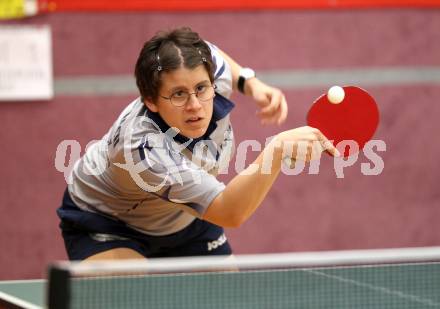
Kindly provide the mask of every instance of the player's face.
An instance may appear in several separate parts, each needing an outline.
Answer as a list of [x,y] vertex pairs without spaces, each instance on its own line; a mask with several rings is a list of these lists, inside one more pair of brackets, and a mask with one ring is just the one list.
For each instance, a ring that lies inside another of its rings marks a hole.
[[189,93],[208,91],[212,92],[212,86],[206,69],[204,65],[200,65],[193,69],[189,69],[182,67],[176,70],[169,72],[163,72],[161,76],[162,84],[157,102],[146,102],[147,106],[154,112],[158,112],[164,121],[171,127],[175,127],[179,129],[181,134],[189,138],[198,138],[204,135],[211,120],[213,109],[213,98],[203,101],[198,99],[195,94],[191,94],[186,102],[181,106],[174,106],[170,100],[162,97],[170,97],[174,96],[178,102],[180,97],[185,96]]

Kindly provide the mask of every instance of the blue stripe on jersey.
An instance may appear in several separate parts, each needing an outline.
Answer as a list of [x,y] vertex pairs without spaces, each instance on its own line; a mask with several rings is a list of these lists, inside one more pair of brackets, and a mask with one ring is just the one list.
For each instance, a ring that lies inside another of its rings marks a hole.
[[226,67],[224,63],[223,64],[217,73],[216,72],[215,79],[218,79],[223,73]]
[[158,197],[163,200],[167,201],[171,203],[182,205],[184,205],[194,210],[198,213],[200,214],[204,212],[205,209],[206,208],[201,205],[193,202],[185,203],[177,203],[172,201],[169,196],[170,194],[171,186],[170,185],[164,192],[160,194],[152,192],[149,192],[152,194]]
[[184,205],[185,205],[196,211],[196,212],[200,214],[204,213],[205,209],[205,207],[203,207],[203,206],[196,203],[184,203]]
[[143,145],[145,144],[141,144],[138,148],[139,154],[141,160],[144,161],[146,157],[145,156]]
[[[213,55],[212,54],[213,67],[213,71],[216,72],[217,70],[217,61],[215,56]],[[215,78],[217,78],[218,74],[217,73]]]

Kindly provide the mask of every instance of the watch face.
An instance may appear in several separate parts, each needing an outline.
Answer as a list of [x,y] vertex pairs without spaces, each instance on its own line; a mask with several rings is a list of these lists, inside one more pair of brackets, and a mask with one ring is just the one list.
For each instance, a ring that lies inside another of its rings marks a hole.
[[243,78],[248,79],[254,77],[255,77],[255,73],[252,69],[248,68],[243,68],[240,73],[240,76],[245,77]]

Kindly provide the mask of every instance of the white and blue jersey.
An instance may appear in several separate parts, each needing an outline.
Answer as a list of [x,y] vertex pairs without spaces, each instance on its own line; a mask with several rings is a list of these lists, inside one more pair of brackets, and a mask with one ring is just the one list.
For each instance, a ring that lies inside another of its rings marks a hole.
[[139,98],[127,106],[107,133],[100,141],[89,147],[84,156],[76,163],[72,173],[72,180],[68,187],[68,191],[73,202],[83,211],[95,213],[124,222],[127,226],[147,235],[158,236],[167,235],[180,231],[192,223],[197,218],[201,218],[210,204],[224,189],[225,185],[216,179],[219,169],[227,168],[233,152],[234,138],[229,116],[233,103],[228,100],[232,91],[232,79],[230,67],[213,44],[209,44],[215,66],[215,80],[217,94],[214,98],[213,115],[207,131],[204,136],[196,140],[189,139],[179,134],[167,125],[157,113],[151,112]]

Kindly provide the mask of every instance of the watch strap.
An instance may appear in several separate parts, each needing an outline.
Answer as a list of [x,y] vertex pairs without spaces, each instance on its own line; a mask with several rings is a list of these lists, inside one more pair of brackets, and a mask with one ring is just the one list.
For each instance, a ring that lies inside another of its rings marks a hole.
[[246,81],[245,77],[241,76],[239,76],[238,80],[237,87],[240,92],[244,94],[244,89],[245,81]]

